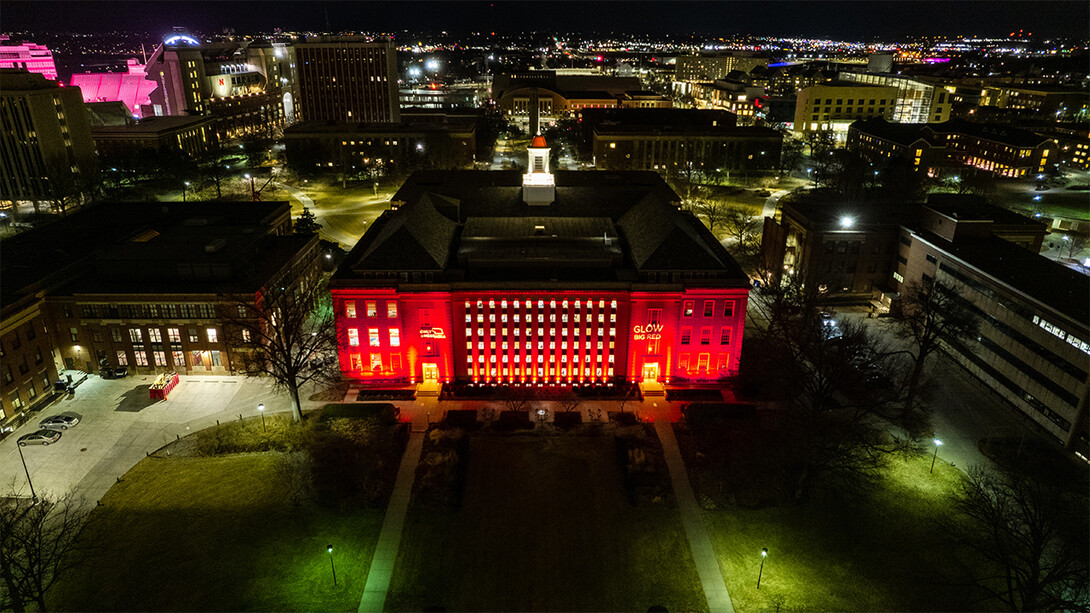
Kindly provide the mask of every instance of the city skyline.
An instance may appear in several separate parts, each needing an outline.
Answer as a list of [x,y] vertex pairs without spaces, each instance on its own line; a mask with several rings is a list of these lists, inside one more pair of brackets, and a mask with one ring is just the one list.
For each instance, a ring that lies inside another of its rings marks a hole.
[[[854,40],[888,40],[907,37],[963,35],[998,38],[1020,30],[1037,38],[1086,37],[1090,8],[1086,3],[1061,1],[1033,2],[991,2],[983,12],[979,2],[708,2],[564,2],[533,3],[503,2],[412,2],[416,10],[404,11],[404,3],[299,2],[286,0],[272,4],[284,10],[255,11],[253,2],[233,2],[211,3],[193,2],[160,2],[142,6],[142,12],[133,11],[131,2],[34,2],[14,1],[5,3],[5,31],[58,31],[95,32],[119,30],[169,32],[174,25],[211,34],[230,27],[241,33],[271,31],[275,28],[297,31],[448,32],[455,34],[485,32],[500,35],[529,31],[582,32],[611,32],[658,35],[728,36],[738,34]],[[57,10],[41,11],[45,3]]]

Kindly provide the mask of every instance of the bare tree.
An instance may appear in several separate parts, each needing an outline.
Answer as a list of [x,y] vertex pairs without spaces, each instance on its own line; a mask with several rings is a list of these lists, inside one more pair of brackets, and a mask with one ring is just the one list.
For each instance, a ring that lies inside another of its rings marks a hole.
[[282,454],[278,459],[274,467],[276,476],[293,507],[300,507],[312,494],[313,482],[311,461],[305,452],[299,451],[290,451]]
[[913,363],[907,379],[904,406],[905,413],[910,413],[921,383],[926,360],[940,345],[942,341],[962,342],[975,337],[980,321],[965,301],[958,296],[957,290],[936,281],[926,282],[914,282],[907,283],[901,297],[901,312],[896,321],[898,334],[913,343],[916,351],[910,353]]
[[528,391],[520,387],[508,386],[501,395],[501,401],[504,407],[508,411],[524,411],[529,410],[530,399],[530,395]]
[[973,466],[963,483],[958,501],[959,521],[945,523],[952,538],[981,554],[981,564],[974,567],[977,583],[1012,611],[1090,611],[1090,574],[1085,494],[1070,495],[1047,479],[1029,478],[1025,475],[1008,472],[992,472]]
[[322,277],[314,271],[307,271],[292,279],[270,284],[252,297],[236,297],[225,318],[229,343],[235,348],[244,374],[251,376],[268,376],[276,388],[289,394],[294,422],[302,420],[300,388],[310,382],[329,383],[341,379],[337,354],[338,345],[331,300]]
[[576,410],[581,403],[581,399],[572,392],[568,392],[560,397],[557,402],[561,410],[566,413],[570,413]]
[[36,503],[30,499],[16,497],[14,493],[0,504],[0,572],[5,590],[0,590],[0,610],[24,611],[29,603],[35,603],[39,611],[47,610],[44,598],[47,591],[67,572],[87,561],[91,549],[79,538],[87,524],[89,515],[85,503],[70,493],[58,498],[40,496]]
[[1065,235],[1061,244],[1060,255],[1069,259],[1075,259],[1080,252],[1087,246],[1090,241],[1090,237],[1084,234],[1072,234],[1070,235]]
[[698,217],[702,217],[705,221],[705,224],[713,234],[718,237],[716,230],[724,226],[730,209],[725,201],[715,197],[711,197],[702,192],[695,194],[691,201],[692,210]]
[[756,255],[760,245],[760,241],[763,229],[763,223],[760,216],[753,215],[746,209],[739,207],[727,207],[722,216],[722,225],[728,238],[732,239],[737,243],[739,251],[745,255]]

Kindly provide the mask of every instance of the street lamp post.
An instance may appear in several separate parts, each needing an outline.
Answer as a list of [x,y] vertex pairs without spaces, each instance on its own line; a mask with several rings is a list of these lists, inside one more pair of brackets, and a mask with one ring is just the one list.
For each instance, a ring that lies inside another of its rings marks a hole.
[[17,444],[17,448],[21,459],[31,492],[33,501],[37,503],[37,498],[25,460],[21,444]]
[[257,196],[254,178],[251,174],[247,173],[243,176],[250,180],[251,186],[251,192],[252,200],[256,202],[257,200]]
[[331,567],[333,578],[333,583],[335,587],[337,584],[336,578],[335,567],[333,556],[333,547],[330,543],[327,547],[327,550],[330,556]]
[[759,591],[761,579],[763,574],[763,566],[768,553],[768,548],[762,548],[761,555],[761,562],[760,566],[758,579],[757,584],[757,588]]
[[184,181],[183,184],[183,202],[186,202],[187,198],[186,196],[187,188],[190,184],[190,182],[188,181]]
[[939,447],[943,445],[943,440],[935,438],[933,442],[935,446],[933,457],[933,459],[930,470],[929,469],[929,474],[932,474],[937,457],[937,452]]
[[266,421],[265,423],[264,412],[265,406],[263,403],[259,403],[258,407],[257,407],[262,418],[263,432],[267,434]]

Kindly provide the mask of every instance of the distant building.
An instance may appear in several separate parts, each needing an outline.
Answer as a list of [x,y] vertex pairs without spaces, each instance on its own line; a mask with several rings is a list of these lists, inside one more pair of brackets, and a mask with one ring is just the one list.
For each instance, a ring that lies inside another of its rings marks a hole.
[[215,118],[217,138],[224,140],[254,133],[265,133],[282,125],[294,104],[290,81],[294,68],[289,54],[281,47],[274,46],[264,41],[234,41],[207,43],[186,35],[176,34],[166,39],[151,55],[145,68],[148,78],[158,85],[150,94],[150,104],[141,108],[141,117],[172,115],[207,115]]
[[95,161],[95,148],[91,134],[88,116],[78,88],[66,87],[41,75],[18,69],[0,69],[0,120],[5,128],[0,133],[0,202],[9,204],[18,201],[45,201],[63,196],[77,198],[84,189],[83,181],[91,176]]
[[214,126],[214,119],[210,117],[180,117],[164,116],[152,117],[123,125],[109,125],[92,127],[91,132],[100,154],[108,155],[128,150],[133,152],[148,151],[160,152],[171,148],[181,151],[192,157],[199,157],[212,150],[217,142]]
[[287,283],[319,272],[317,236],[291,234],[290,204],[283,202],[191,202],[182,203],[106,203],[63,217],[46,226],[4,239],[0,246],[0,304],[3,308],[0,327],[0,374],[5,382],[0,393],[0,430],[29,416],[23,414],[49,394],[61,368],[97,373],[100,367],[127,367],[130,373],[147,376],[168,372],[193,375],[230,373],[238,367],[237,349],[229,344],[228,321],[237,314],[237,301],[252,297],[270,283]]
[[353,123],[318,121],[307,121],[294,124],[283,131],[288,164],[303,171],[325,170],[339,172],[370,169],[379,174],[405,171],[415,167],[431,166],[444,169],[468,167],[475,160],[477,126],[481,118],[479,114],[408,111],[401,114],[401,121],[396,123]]
[[128,59],[126,73],[81,73],[72,75],[70,85],[80,88],[85,102],[99,102],[122,101],[128,109],[130,116],[141,117],[142,108],[151,104],[150,94],[156,87],[156,83],[146,78],[145,66],[135,59]]
[[654,383],[714,382],[737,372],[748,296],[749,278],[698,219],[677,207],[677,196],[656,173],[549,172],[549,147],[540,135],[530,143],[527,171],[435,171],[414,173],[393,198],[403,204],[378,218],[336,272],[331,282],[344,376],[369,385],[460,382],[486,386],[565,387],[639,382]]
[[360,37],[345,36],[341,37],[308,37],[305,41],[294,43],[295,56],[299,75],[300,108],[305,120],[369,123],[398,122],[400,110],[398,94],[398,78],[395,46],[391,40],[370,41]]
[[726,79],[722,79],[711,82],[690,84],[689,90],[694,100],[695,107],[703,109],[719,109],[729,111],[739,117],[742,122],[748,124],[752,123],[756,114],[755,100],[765,94],[765,88],[761,86],[748,85],[744,82]]
[[675,68],[675,81],[712,81],[723,78],[732,71],[737,70],[748,72],[758,66],[767,66],[770,60],[755,52],[736,51],[728,53],[712,55],[686,56],[678,56]]
[[1086,121],[1090,112],[1090,93],[1083,89],[1054,86],[989,85],[981,88],[980,106],[1014,110],[1044,118],[1055,120],[1069,120]]
[[0,69],[5,68],[22,69],[31,73],[40,74],[46,79],[57,80],[58,76],[52,52],[46,46],[18,40],[11,40],[9,35],[0,35]]
[[924,124],[915,124],[893,123],[880,118],[873,118],[854,122],[849,125],[846,142],[846,149],[860,154],[870,162],[879,166],[885,166],[894,161],[906,161],[911,164],[915,170],[931,174],[939,168],[948,165],[947,152],[944,144],[930,134],[923,131]]
[[953,94],[944,88],[927,81],[905,75],[874,73],[841,72],[838,77],[844,81],[897,88],[897,95],[891,120],[900,123],[939,123],[949,119],[953,103]]
[[856,120],[873,118],[892,119],[897,97],[897,89],[889,86],[873,86],[850,82],[829,82],[831,83],[806,87],[798,93],[794,118],[793,129],[797,134],[804,135],[819,131],[831,131],[838,142],[844,142],[849,125]]
[[566,74],[555,71],[541,70],[499,75],[493,80],[492,95],[501,111],[520,120],[530,118],[532,108],[536,105],[539,117],[546,121],[568,116],[576,116],[584,109],[607,108],[619,108],[625,105],[647,108],[651,104],[661,107],[669,102],[665,97],[642,91],[637,77],[617,77],[598,74]]
[[681,109],[604,109],[583,111],[584,149],[592,154],[596,168],[606,170],[663,170],[693,164],[703,168],[755,171],[769,171],[778,168],[783,135],[766,127],[736,127],[734,115],[725,111]]

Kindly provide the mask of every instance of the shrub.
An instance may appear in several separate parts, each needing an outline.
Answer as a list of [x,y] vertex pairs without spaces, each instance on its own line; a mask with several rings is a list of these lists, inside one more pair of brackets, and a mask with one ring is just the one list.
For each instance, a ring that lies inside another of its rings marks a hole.
[[449,427],[462,428],[474,428],[477,424],[477,410],[448,410],[445,415],[444,420],[445,425]]
[[390,403],[348,403],[346,404],[328,404],[322,407],[321,411],[322,419],[339,418],[347,418],[363,420],[374,420],[382,424],[390,425],[396,422],[400,414],[399,408]]
[[501,430],[507,431],[519,429],[531,429],[533,426],[528,411],[500,411],[499,418],[497,424],[497,428]]

